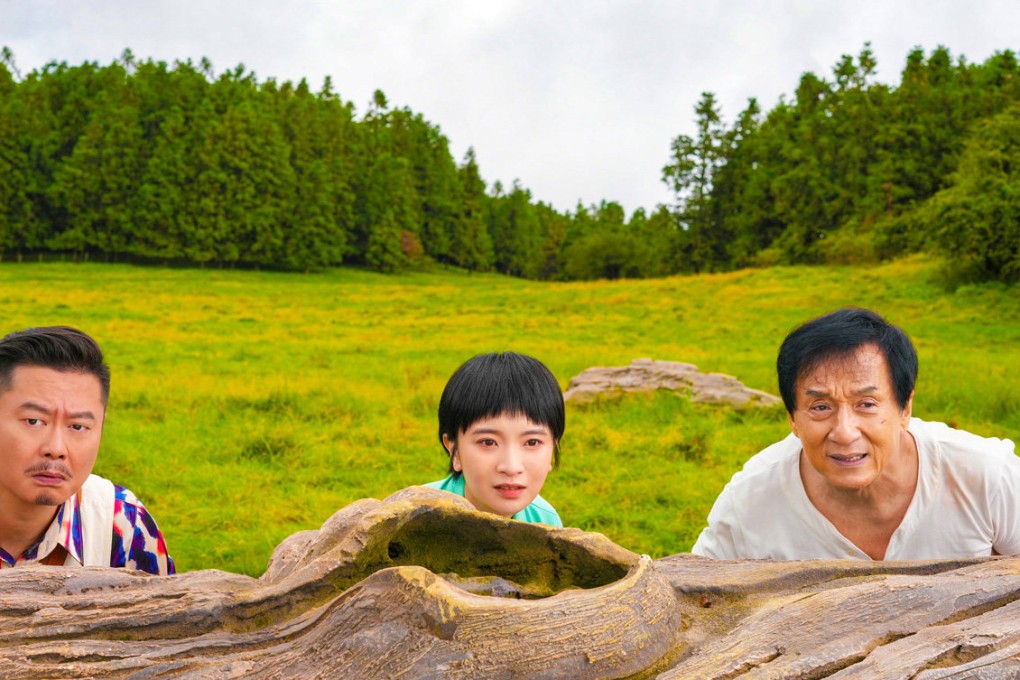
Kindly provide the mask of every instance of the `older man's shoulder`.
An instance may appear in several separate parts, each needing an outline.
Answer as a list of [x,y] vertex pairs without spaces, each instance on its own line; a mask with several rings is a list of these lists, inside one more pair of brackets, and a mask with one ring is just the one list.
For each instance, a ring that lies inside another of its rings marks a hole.
[[944,455],[953,456],[976,456],[987,455],[995,457],[1002,456],[1015,456],[1015,445],[1012,440],[981,436],[965,430],[953,428],[943,422],[927,421],[912,417],[907,429],[918,441],[922,449],[930,448]]
[[798,458],[802,447],[799,439],[791,433],[786,438],[767,447],[753,456],[745,463],[742,472],[752,475],[767,473],[776,467],[788,464],[792,458]]

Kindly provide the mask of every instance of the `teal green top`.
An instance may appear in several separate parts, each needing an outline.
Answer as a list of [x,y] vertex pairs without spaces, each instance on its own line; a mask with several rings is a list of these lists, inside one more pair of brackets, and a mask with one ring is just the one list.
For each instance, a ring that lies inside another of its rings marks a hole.
[[[513,515],[511,518],[530,523],[542,523],[557,527],[562,527],[563,523],[554,508],[539,495],[535,500],[521,511]],[[462,474],[456,476],[452,474],[444,479],[426,484],[425,486],[442,490],[465,497],[465,482]]]

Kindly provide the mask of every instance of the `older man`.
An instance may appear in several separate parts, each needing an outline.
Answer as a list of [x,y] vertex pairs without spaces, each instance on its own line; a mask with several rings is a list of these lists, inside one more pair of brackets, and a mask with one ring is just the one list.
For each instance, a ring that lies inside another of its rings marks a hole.
[[0,341],[0,569],[41,564],[51,565],[124,567],[160,575],[174,574],[174,565],[158,527],[141,502],[129,491],[91,473],[98,453],[108,397],[110,374],[99,346],[86,334],[68,327],[33,328],[9,334]]
[[916,351],[906,334],[871,311],[848,307],[810,321],[792,332],[782,344],[777,363],[780,388],[793,434],[751,458],[722,491],[692,552],[717,559],[784,559],[843,558],[885,560],[906,560],[1020,554],[1020,463],[1011,441],[985,438],[910,416],[918,367]]

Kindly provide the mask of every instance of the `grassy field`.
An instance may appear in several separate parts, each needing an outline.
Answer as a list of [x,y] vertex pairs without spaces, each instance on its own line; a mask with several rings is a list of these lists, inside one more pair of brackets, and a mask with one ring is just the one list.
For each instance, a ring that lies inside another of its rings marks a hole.
[[[1020,438],[1020,404],[1016,395],[1020,348],[1020,289],[993,285],[944,289],[932,261],[913,259],[871,268],[779,268],[656,280],[554,284],[448,271],[387,276],[348,269],[309,274],[144,268],[122,265],[0,264],[0,310],[6,331],[33,325],[72,324],[100,340],[113,370],[111,402],[97,472],[129,487],[145,501],[161,525],[180,570],[213,568],[258,575],[278,542],[297,530],[316,528],[337,509],[361,497],[381,498],[403,487],[442,478],[447,463],[436,437],[435,411],[445,380],[460,363],[478,352],[510,349],[535,355],[548,364],[563,385],[588,366],[624,365],[639,357],[692,362],[703,370],[733,374],[749,386],[776,393],[774,363],[777,346],[793,325],[847,303],[872,307],[912,334],[922,359],[914,413],[922,418],[945,421],[985,435]],[[719,489],[750,455],[788,432],[782,409],[754,413],[697,405],[671,393],[632,396],[568,409],[561,465],[542,490],[567,524],[603,533],[627,548],[656,557],[689,550]]]

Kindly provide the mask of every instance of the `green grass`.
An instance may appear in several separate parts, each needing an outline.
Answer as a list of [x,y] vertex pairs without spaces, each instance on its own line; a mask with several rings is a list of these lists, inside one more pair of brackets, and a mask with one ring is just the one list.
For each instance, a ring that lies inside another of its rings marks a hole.
[[[80,327],[101,341],[114,374],[108,419],[96,472],[133,489],[158,518],[180,570],[215,568],[256,575],[263,571],[274,546],[294,531],[317,527],[339,508],[361,497],[383,498],[397,489],[443,477],[446,461],[436,437],[435,410],[446,379],[460,363],[479,352],[512,349],[542,358],[565,387],[571,377],[593,365],[622,365],[641,357],[692,362],[705,371],[727,372],[752,387],[775,393],[774,353],[788,330],[808,318],[848,303],[872,307],[912,334],[922,359],[914,413],[923,418],[946,421],[988,436],[1020,437],[1020,408],[1016,394],[1020,349],[1020,291],[999,285],[971,286],[948,292],[939,284],[936,263],[916,258],[877,267],[783,268],[654,280],[553,284],[450,271],[389,276],[348,269],[309,274],[144,268],[122,265],[0,264],[0,310],[6,331],[33,325],[67,324]],[[750,413],[694,404],[668,392],[569,406],[560,466],[542,491],[569,525],[601,532],[625,547],[657,557],[689,550],[718,491],[749,456],[789,431],[782,409]]]

